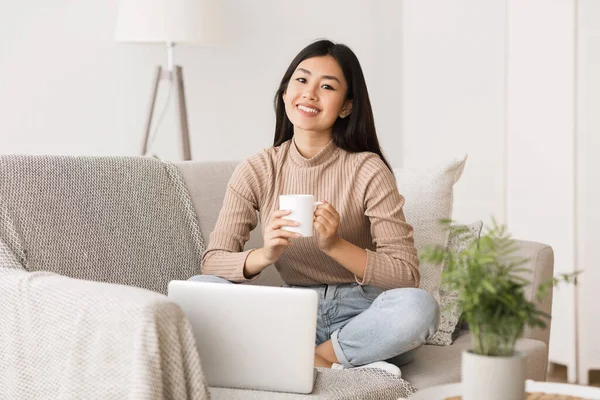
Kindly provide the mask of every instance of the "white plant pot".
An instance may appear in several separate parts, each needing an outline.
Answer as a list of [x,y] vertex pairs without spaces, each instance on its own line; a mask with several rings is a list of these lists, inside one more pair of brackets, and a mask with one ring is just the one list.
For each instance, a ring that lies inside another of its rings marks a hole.
[[525,355],[521,353],[516,353],[511,357],[483,356],[468,351],[462,353],[462,400],[520,400],[524,399],[525,389]]

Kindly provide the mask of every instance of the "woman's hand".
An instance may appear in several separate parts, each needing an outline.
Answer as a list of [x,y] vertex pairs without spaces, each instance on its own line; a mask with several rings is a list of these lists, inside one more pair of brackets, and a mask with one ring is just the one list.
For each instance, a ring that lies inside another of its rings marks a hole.
[[269,264],[273,264],[278,260],[293,238],[297,238],[301,237],[301,234],[280,229],[285,226],[297,227],[300,224],[292,220],[281,218],[292,213],[288,210],[278,210],[273,213],[269,222],[265,228],[263,239],[264,243],[263,250],[264,257]]
[[317,207],[314,213],[315,217],[313,225],[316,232],[318,246],[322,251],[326,252],[332,249],[337,244],[340,239],[338,235],[338,230],[340,222],[340,217],[337,211],[330,203],[323,201],[323,203]]

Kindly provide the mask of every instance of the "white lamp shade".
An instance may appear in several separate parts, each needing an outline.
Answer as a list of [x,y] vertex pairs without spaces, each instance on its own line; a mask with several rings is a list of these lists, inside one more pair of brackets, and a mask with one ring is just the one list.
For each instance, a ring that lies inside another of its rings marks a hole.
[[120,0],[115,33],[115,40],[121,42],[143,42],[216,44],[220,36],[221,27],[220,0]]

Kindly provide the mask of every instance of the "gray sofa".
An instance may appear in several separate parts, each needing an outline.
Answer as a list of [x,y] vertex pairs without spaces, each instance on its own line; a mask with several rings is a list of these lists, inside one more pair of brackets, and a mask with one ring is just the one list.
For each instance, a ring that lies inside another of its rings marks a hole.
[[[202,235],[207,242],[217,218],[223,199],[227,183],[237,163],[233,162],[206,163],[191,161],[175,163],[189,192]],[[402,366],[402,377],[410,382],[418,389],[445,383],[460,382],[460,363],[462,351],[470,347],[469,331],[463,330],[451,346],[423,346],[409,364]],[[528,379],[543,381],[546,376],[549,333],[549,328],[542,330],[528,330],[516,347],[528,355],[526,373]],[[524,266],[529,270],[528,276],[535,285],[551,277],[553,270],[553,252],[549,246],[533,242],[519,241],[520,255],[531,260]],[[149,311],[151,315],[157,315],[151,311],[159,306],[162,314],[172,307],[163,295],[153,293],[144,295],[148,300],[140,300],[136,309]],[[80,294],[91,289],[111,293],[121,293],[130,297],[136,296],[134,291],[141,289],[122,287],[118,289],[107,287],[112,285],[99,286],[90,284],[79,286]],[[258,279],[251,283],[255,285],[281,285],[281,280],[276,270],[271,266],[264,271]],[[179,330],[171,335],[189,338],[188,329],[180,314],[175,313]],[[247,248],[261,247],[260,228],[252,232]],[[12,292],[15,296],[23,296],[14,287],[2,286],[7,285],[0,276],[0,294]],[[190,354],[185,362],[189,364],[183,374],[187,375],[189,370],[199,374],[195,358]],[[538,307],[543,311],[550,314],[552,299],[549,295]],[[58,290],[74,284],[54,280],[48,287]],[[211,390],[213,398],[231,398],[231,392]],[[123,308],[130,304],[129,300],[112,304],[117,308]],[[189,398],[193,398],[187,389],[184,377],[177,377],[182,381],[181,385],[183,392],[187,390]],[[0,373],[9,368],[5,361],[0,360]],[[206,390],[199,386],[195,391],[206,397]],[[30,371],[42,366],[31,360]],[[11,340],[15,342],[20,338],[3,338],[0,328],[0,340]],[[6,310],[20,310],[16,307],[4,304]],[[0,393],[7,381],[0,378]],[[527,295],[532,299],[534,295],[533,288]],[[64,300],[66,296],[56,296],[59,302]],[[52,339],[60,342],[60,337],[55,334]],[[166,270],[163,275],[169,276],[172,271]],[[36,303],[37,299],[31,299],[32,308]],[[32,345],[38,345],[34,339],[30,338]],[[73,324],[81,323],[81,320],[74,319]],[[89,302],[98,307],[97,300]],[[74,305],[70,313],[78,311]],[[151,377],[145,376],[146,381],[151,382]],[[87,389],[80,384],[82,393]],[[20,315],[12,321],[22,320]],[[68,296],[73,297],[73,293],[68,291]],[[235,398],[246,398],[242,394]],[[49,332],[35,332],[42,335]],[[0,310],[3,305],[0,297]],[[152,340],[161,341],[153,336]],[[166,392],[161,388],[164,397]],[[14,278],[14,273],[8,274]]]

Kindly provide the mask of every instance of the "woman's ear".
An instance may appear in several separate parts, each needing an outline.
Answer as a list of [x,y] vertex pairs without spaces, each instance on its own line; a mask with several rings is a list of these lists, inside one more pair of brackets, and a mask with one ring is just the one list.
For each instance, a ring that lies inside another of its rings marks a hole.
[[352,109],[352,100],[346,100],[346,101],[339,115],[340,118],[344,118],[348,116],[351,113]]

